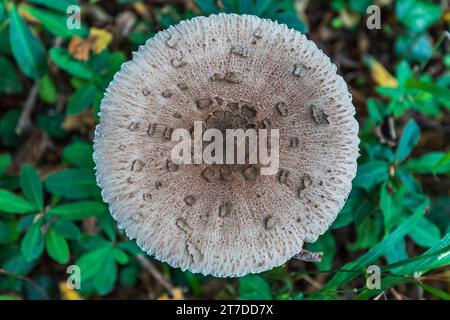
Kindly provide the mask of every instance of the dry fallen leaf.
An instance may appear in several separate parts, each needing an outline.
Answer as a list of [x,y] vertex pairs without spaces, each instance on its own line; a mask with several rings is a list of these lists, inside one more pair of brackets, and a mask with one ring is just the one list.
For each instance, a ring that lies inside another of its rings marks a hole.
[[73,36],[68,46],[68,50],[71,55],[76,59],[79,60],[86,61],[89,59],[91,47],[92,47],[92,43],[89,41],[76,36]]
[[112,34],[106,30],[93,27],[90,31],[89,35],[87,39],[85,39],[75,36],[72,37],[68,47],[69,52],[75,59],[85,61],[89,59],[91,52],[97,54],[106,49],[113,38]]
[[398,87],[398,83],[396,78],[393,76],[391,74],[383,65],[373,58],[370,58],[368,62],[370,71],[371,73],[372,80],[378,85],[385,87],[394,88]]
[[60,282],[59,284],[59,288],[62,300],[83,300],[76,290],[72,289],[71,289],[67,286],[66,282]]
[[180,288],[173,288],[171,292],[172,297],[168,297],[170,296],[166,293],[164,293],[157,299],[160,300],[182,300],[184,299],[182,289]]

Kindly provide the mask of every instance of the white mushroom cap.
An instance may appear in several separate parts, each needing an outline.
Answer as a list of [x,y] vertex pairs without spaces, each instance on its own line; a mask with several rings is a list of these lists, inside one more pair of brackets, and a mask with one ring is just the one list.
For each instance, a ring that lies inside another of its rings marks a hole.
[[[100,123],[96,129],[94,145],[98,184],[113,216],[129,237],[137,240],[137,244],[150,255],[175,267],[217,276],[240,276],[264,271],[279,266],[301,251],[305,242],[313,242],[330,227],[348,196],[355,173],[358,153],[358,124],[354,117],[355,111],[346,84],[328,57],[301,33],[274,22],[247,15],[219,14],[185,21],[157,34],[135,53],[132,60],[124,64],[111,83],[101,104]],[[241,125],[280,129],[280,171],[278,175],[253,177],[240,166],[218,165],[175,165],[169,160],[174,143],[170,141],[171,130],[177,128],[191,129],[194,122],[207,119],[219,126]]]

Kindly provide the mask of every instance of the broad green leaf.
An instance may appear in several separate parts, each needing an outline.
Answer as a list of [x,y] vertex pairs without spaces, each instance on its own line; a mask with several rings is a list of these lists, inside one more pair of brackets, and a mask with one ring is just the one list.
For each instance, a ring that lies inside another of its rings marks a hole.
[[65,162],[78,167],[90,168],[94,168],[94,162],[92,156],[93,152],[93,148],[92,144],[82,141],[75,141],[64,148],[62,157]]
[[249,300],[269,300],[273,298],[272,295],[271,290],[269,285],[265,279],[258,275],[249,275],[239,278],[239,285],[240,299]]
[[395,263],[397,262],[408,258],[406,250],[406,246],[405,239],[401,238],[386,250],[385,256],[389,264]]
[[397,38],[395,42],[394,49],[397,55],[405,58],[409,61],[416,62],[420,62],[429,60],[432,56],[433,52],[433,46],[430,39],[429,35],[426,33],[424,33],[419,36],[412,34],[408,33],[404,33]]
[[442,14],[443,9],[440,5],[434,4],[430,1],[426,0],[396,0],[396,15],[399,20],[406,26],[409,31],[418,33],[423,31],[434,23],[438,21]]
[[42,253],[44,248],[44,237],[41,230],[42,224],[42,220],[41,220],[34,223],[28,230],[23,239],[21,243],[21,251],[26,261],[30,261],[34,260],[39,257]]
[[68,102],[67,109],[67,115],[76,115],[85,111],[88,107],[92,105],[97,93],[97,89],[95,85],[89,83],[76,90],[76,91],[71,97]]
[[24,165],[21,172],[20,178],[20,182],[21,188],[26,199],[40,211],[42,211],[44,206],[43,200],[43,189],[41,180],[39,176],[35,170],[29,165]]
[[420,157],[408,160],[402,167],[407,170],[411,171],[415,173],[428,174],[450,174],[450,159],[447,158],[445,153],[441,152],[431,152]]
[[58,97],[58,94],[55,86],[48,74],[47,73],[39,82],[39,95],[41,99],[45,102],[49,104],[52,104],[56,102]]
[[81,237],[81,233],[77,226],[72,222],[63,218],[61,218],[52,224],[52,226],[53,230],[65,238],[70,239],[76,240],[80,238]]
[[116,282],[117,278],[117,265],[115,261],[115,258],[113,254],[108,254],[102,266],[102,271],[96,274],[94,282],[95,287],[99,294],[105,295],[112,291]]
[[107,210],[106,206],[102,202],[86,201],[82,201],[80,202],[70,203],[57,206],[51,208],[48,212],[48,214],[65,218],[71,220],[81,220],[90,217],[98,217],[104,214]]
[[308,245],[308,249],[315,252],[323,252],[323,256],[321,261],[316,264],[319,270],[330,270],[332,266],[334,256],[336,252],[336,247],[335,240],[331,231],[329,231],[319,237],[317,241],[313,243]]
[[408,235],[413,239],[416,244],[423,247],[431,247],[439,241],[441,236],[439,228],[433,223],[429,220],[424,217],[420,219],[416,225],[411,231]]
[[383,214],[383,218],[385,230],[387,233],[394,226],[398,223],[401,218],[401,214],[403,207],[403,199],[402,194],[398,191],[392,194],[389,193],[388,188],[386,182],[381,188],[379,204],[381,210]]
[[46,250],[48,254],[52,259],[61,264],[65,264],[69,261],[70,253],[67,241],[61,235],[51,228],[50,227],[45,235],[45,244]]
[[10,164],[12,160],[11,156],[8,154],[1,154],[0,157],[0,176],[2,176],[6,171]]
[[9,191],[0,189],[0,212],[3,212],[17,214],[21,214],[36,211],[33,205],[28,202],[22,198]]
[[34,4],[40,5],[56,11],[58,11],[64,14],[68,13],[67,12],[67,9],[71,6],[80,6],[80,2],[76,0],[59,0],[55,1],[43,0],[28,0],[27,2]]
[[74,76],[84,79],[88,80],[93,79],[94,75],[88,64],[84,62],[76,60],[71,56],[65,48],[56,47],[51,49],[50,50],[50,56],[57,66],[63,70]]
[[122,250],[118,248],[114,248],[113,250],[113,254],[115,259],[119,264],[124,265],[128,263],[129,262],[129,258],[127,254]]
[[99,189],[96,184],[95,174],[92,169],[67,169],[48,176],[44,183],[47,191],[55,195],[61,196],[72,199],[78,199],[90,197],[99,197]]
[[87,30],[85,26],[79,29],[69,29],[67,26],[67,16],[62,14],[26,5],[27,4],[22,4],[19,9],[24,12],[33,17],[40,22],[41,22],[45,29],[52,33],[54,35],[65,39],[69,38],[74,35],[83,36],[87,34]]
[[400,167],[395,172],[396,175],[400,177],[401,181],[408,192],[413,193],[420,193],[422,188],[421,187],[420,183],[415,179],[413,175],[409,172]]
[[420,129],[414,119],[412,119],[407,122],[400,139],[399,144],[396,150],[396,157],[399,163],[403,162],[410,154],[419,141],[420,139]]
[[0,94],[17,94],[21,93],[23,89],[19,75],[14,66],[7,57],[0,56],[0,70],[2,71],[2,75],[0,78]]
[[23,72],[23,73],[32,78],[36,79],[40,78],[46,74],[48,66],[46,53],[43,46],[35,37],[27,25],[19,14],[14,4],[11,3],[9,14],[10,20],[10,26],[9,30],[10,42],[13,55],[19,67]]
[[380,160],[375,160],[363,164],[358,167],[357,175],[353,181],[353,185],[356,187],[360,187],[362,188],[369,189],[378,184],[388,179],[389,175],[388,174],[388,163]]
[[378,221],[372,218],[366,218],[362,223],[358,224],[356,229],[357,233],[357,238],[355,242],[347,244],[347,249],[350,251],[354,251],[369,248],[373,246],[377,243],[379,234],[381,230],[381,225],[380,221]]
[[100,273],[105,273],[105,262],[108,257],[113,255],[111,253],[112,247],[109,245],[107,245],[88,252],[83,255],[77,260],[75,264],[79,266],[81,275],[82,283],[87,280],[92,279]]
[[366,13],[367,9],[373,2],[373,0],[349,0],[349,4],[351,9],[364,16]]
[[216,4],[214,0],[195,0],[195,2],[196,4],[205,15],[209,15],[214,13],[218,13],[219,11],[219,9]]
[[298,17],[296,13],[292,12],[281,12],[283,13],[278,13],[274,15],[271,15],[267,17],[281,24],[285,24],[290,28],[292,28],[304,33],[308,32],[308,29],[304,22]]
[[0,244],[4,244],[4,243],[8,242],[12,235],[12,232],[10,228],[7,224],[0,220]]
[[409,89],[417,89],[431,94],[436,98],[444,102],[446,102],[450,101],[450,90],[442,85],[436,84],[432,82],[427,82],[413,79],[409,79],[405,84],[405,87]]

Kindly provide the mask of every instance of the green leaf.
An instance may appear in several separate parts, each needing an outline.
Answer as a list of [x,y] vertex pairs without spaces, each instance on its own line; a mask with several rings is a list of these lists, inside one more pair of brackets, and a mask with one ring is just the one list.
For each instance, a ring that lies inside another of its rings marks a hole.
[[399,261],[401,261],[408,258],[406,250],[406,245],[405,240],[406,239],[402,238],[396,242],[390,247],[386,250],[385,256],[389,264],[395,263]]
[[76,91],[71,97],[68,102],[67,109],[67,115],[76,115],[86,110],[92,104],[95,99],[97,93],[97,89],[95,85],[89,83],[76,90]]
[[14,66],[7,57],[0,56],[0,70],[2,70],[2,75],[0,78],[0,94],[16,94],[21,93],[23,89],[19,75]]
[[128,263],[129,262],[129,258],[127,254],[122,250],[118,248],[114,248],[113,250],[113,254],[116,261],[120,264],[124,265]]
[[3,244],[9,241],[12,235],[12,232],[9,226],[5,223],[0,220],[0,244]]
[[64,237],[51,228],[50,227],[45,235],[45,246],[48,254],[52,259],[61,264],[65,264],[69,261],[70,255],[69,248],[67,242]]
[[8,154],[1,154],[0,157],[0,176],[4,175],[11,162],[12,159],[10,155]]
[[82,201],[80,202],[70,203],[57,206],[51,208],[48,212],[48,214],[65,218],[71,220],[81,220],[90,217],[98,217],[104,214],[107,210],[106,206],[102,202],[86,201]]
[[405,82],[405,88],[423,90],[421,91],[427,92],[431,94],[436,98],[443,102],[444,103],[450,101],[450,91],[449,89],[441,85],[430,82],[422,81],[420,80],[411,79]]
[[400,139],[399,144],[396,150],[396,157],[399,163],[403,162],[410,154],[419,141],[420,139],[420,129],[414,119],[412,119],[407,122]]
[[450,160],[445,153],[441,152],[432,152],[422,156],[418,158],[411,159],[405,163],[402,167],[407,170],[411,171],[415,173],[428,174],[450,174]]
[[336,246],[334,238],[332,233],[333,232],[329,231],[319,237],[317,241],[313,243],[308,245],[308,249],[315,252],[324,252],[321,262],[315,263],[319,270],[330,270],[332,266],[334,256],[336,252]]
[[358,223],[356,228],[357,234],[357,238],[355,242],[347,245],[347,249],[350,251],[354,251],[368,248],[372,247],[377,243],[379,234],[381,229],[381,223],[377,220],[373,219],[369,217],[361,222],[359,225]]
[[405,58],[409,61],[413,62],[417,62],[428,61],[432,57],[433,53],[433,46],[429,36],[426,32],[419,35],[409,34],[411,33],[404,33],[397,38],[395,42],[394,49],[397,55]]
[[272,296],[270,287],[266,280],[260,276],[256,275],[248,275],[243,277],[239,278],[239,282],[240,286],[239,290],[240,294],[240,299],[249,300],[269,300],[273,298]]
[[76,0],[60,0],[56,1],[42,0],[28,0],[27,2],[34,4],[40,5],[60,12],[66,14],[67,12],[68,7],[75,5],[76,6],[80,6],[80,2]]
[[54,84],[48,74],[47,73],[39,82],[39,95],[41,99],[45,102],[49,104],[52,104],[56,102],[58,97],[57,91]]
[[59,218],[56,222],[52,224],[52,228],[59,234],[65,238],[70,239],[77,240],[81,237],[81,233],[77,226],[72,222],[63,218]]
[[67,169],[48,176],[44,183],[47,191],[55,195],[61,196],[72,199],[78,199],[90,197],[99,197],[100,193],[96,183],[95,174],[92,169]]
[[79,29],[69,29],[67,26],[67,16],[62,14],[26,5],[26,4],[20,5],[20,10],[28,14],[33,17],[37,20],[42,23],[46,30],[47,30],[54,35],[65,39],[69,38],[74,35],[83,36],[87,34],[87,30],[85,26]]
[[38,258],[42,254],[44,247],[44,238],[42,232],[41,233],[42,220],[39,220],[30,227],[24,237],[21,243],[21,251],[26,261],[29,262]]
[[362,15],[365,15],[367,11],[367,9],[373,2],[373,0],[349,0],[349,4],[351,9],[358,13]]
[[35,170],[29,165],[24,165],[21,172],[20,178],[20,182],[21,188],[25,197],[34,207],[40,211],[42,211],[44,206],[43,203],[43,189],[41,180],[39,176]]
[[0,212],[3,212],[17,214],[21,214],[36,211],[33,205],[28,202],[20,197],[14,194],[9,191],[0,189]]
[[398,191],[391,195],[388,190],[386,182],[381,188],[379,205],[380,203],[380,208],[383,214],[383,218],[385,230],[387,232],[394,226],[398,223],[401,218],[401,214],[403,207],[403,199],[402,194]]
[[79,167],[90,168],[94,168],[94,162],[92,156],[93,152],[93,148],[92,144],[82,141],[75,141],[64,148],[62,157],[65,162],[72,165]]
[[416,225],[411,231],[408,235],[413,239],[416,244],[423,247],[431,247],[439,241],[441,236],[439,228],[433,223],[429,220],[424,217],[420,219]]
[[[374,262],[381,256],[385,254],[391,246],[395,244],[400,239],[404,237],[414,226],[417,222],[424,214],[425,210],[429,204],[429,198],[423,198],[422,203],[412,215],[398,226],[395,230],[386,236],[385,238],[366,253],[353,262],[348,263],[341,268],[345,270],[352,270],[357,271]],[[347,272],[338,272],[322,289],[317,292],[318,295],[322,295],[327,292],[336,290],[356,277],[359,273]]]
[[296,13],[290,12],[281,12],[283,13],[278,13],[274,15],[271,15],[267,17],[281,24],[285,24],[290,28],[292,28],[304,33],[308,32],[308,29],[304,22],[298,17]]
[[95,277],[94,283],[95,287],[99,294],[104,295],[110,293],[114,288],[117,278],[117,266],[115,261],[115,257],[111,254],[109,254],[104,261],[101,272],[97,273]]
[[399,20],[412,32],[421,32],[428,28],[429,26],[438,21],[442,14],[442,6],[433,4],[431,1],[421,0],[396,0],[396,15]]
[[213,0],[195,0],[196,5],[197,5],[202,12],[206,15],[208,15],[219,12],[219,9],[215,3],[215,1]]
[[74,76],[84,79],[89,80],[94,78],[94,74],[87,63],[73,59],[72,57],[65,48],[57,47],[50,49],[50,56],[56,65],[65,71]]
[[46,53],[43,46],[34,36],[28,26],[20,16],[14,4],[11,3],[9,14],[10,18],[10,27],[9,29],[10,43],[13,55],[19,67],[23,72],[23,73],[32,78],[36,79],[40,78],[46,74],[48,66]]
[[450,294],[449,294],[446,292],[437,288],[433,287],[419,281],[415,282],[415,283],[426,291],[430,293],[436,297],[440,298],[444,300],[450,300]]
[[356,187],[360,187],[368,190],[374,186],[388,179],[389,175],[388,174],[388,165],[386,162],[379,160],[375,160],[363,164],[358,167],[357,175],[353,181],[353,185]]
[[109,255],[111,257],[111,247],[108,243],[107,245],[101,247],[94,250],[88,252],[83,255],[74,263],[80,267],[81,278],[82,282],[88,280],[93,279],[97,274],[101,273],[105,274],[104,264]]

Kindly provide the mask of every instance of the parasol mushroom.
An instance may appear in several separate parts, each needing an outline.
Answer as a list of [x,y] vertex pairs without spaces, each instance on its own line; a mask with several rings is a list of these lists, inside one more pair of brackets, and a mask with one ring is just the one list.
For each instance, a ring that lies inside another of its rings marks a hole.
[[[346,84],[328,57],[301,33],[274,22],[247,15],[219,14],[187,20],[158,33],[135,53],[132,60],[124,64],[109,86],[101,105],[100,122],[95,131],[94,154],[98,184],[113,216],[129,238],[136,239],[139,246],[150,255],[175,267],[222,277],[261,272],[279,266],[295,256],[300,257],[305,242],[313,242],[328,229],[343,206],[351,188],[351,182],[355,175],[358,152],[358,124],[354,117],[355,111]],[[206,127],[222,129],[275,128],[280,133],[279,169],[276,175],[260,175],[259,165],[202,164],[175,164],[171,158],[171,152],[176,142],[170,140],[173,130],[179,128],[192,129],[195,121],[204,121]]]

